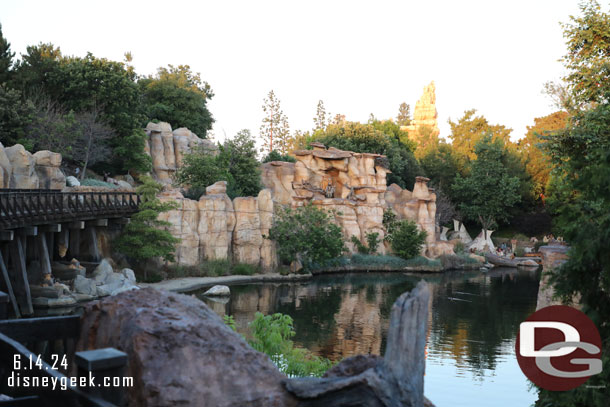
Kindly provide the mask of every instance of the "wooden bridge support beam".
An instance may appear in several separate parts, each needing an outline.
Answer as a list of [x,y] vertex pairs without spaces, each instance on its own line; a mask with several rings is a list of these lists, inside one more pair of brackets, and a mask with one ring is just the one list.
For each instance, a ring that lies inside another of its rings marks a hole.
[[85,221],[78,221],[76,222],[72,222],[67,225],[70,230],[69,235],[69,249],[70,257],[79,259],[78,258],[80,254],[80,241],[81,235],[80,231],[85,228]]
[[10,255],[15,273],[14,277],[15,283],[15,290],[20,301],[22,313],[28,315],[33,314],[33,309],[29,283],[27,275],[25,252],[22,243],[22,239],[16,239],[11,242],[11,253]]
[[17,318],[21,317],[19,309],[14,292],[13,291],[11,280],[10,280],[4,256],[2,255],[2,251],[0,251],[0,270],[3,276],[5,284],[7,288],[8,294],[15,314]]
[[38,256],[41,268],[44,283],[51,284],[51,278],[52,272],[48,246],[46,237],[47,233],[40,233],[38,237],[36,246],[38,250]]

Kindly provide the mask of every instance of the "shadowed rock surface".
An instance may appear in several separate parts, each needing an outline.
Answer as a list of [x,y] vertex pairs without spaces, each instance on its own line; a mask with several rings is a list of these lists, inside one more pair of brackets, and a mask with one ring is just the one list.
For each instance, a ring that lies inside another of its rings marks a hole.
[[281,381],[286,378],[275,367],[267,356],[250,348],[242,338],[225,325],[220,317],[198,299],[189,296],[146,288],[140,290],[122,293],[114,297],[90,303],[86,306],[82,319],[81,337],[77,349],[82,350],[109,347],[115,347],[127,353],[129,358],[127,375],[134,377],[134,386],[127,390],[129,406],[172,406],[233,407],[252,406],[256,407],[297,406],[294,398],[282,388]]

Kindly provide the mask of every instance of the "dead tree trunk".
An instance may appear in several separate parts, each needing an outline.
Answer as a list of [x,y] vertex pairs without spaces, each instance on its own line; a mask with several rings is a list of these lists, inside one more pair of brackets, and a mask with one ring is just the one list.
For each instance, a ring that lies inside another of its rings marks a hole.
[[398,407],[424,407],[423,387],[424,383],[426,335],[428,322],[428,308],[430,293],[427,284],[422,281],[412,291],[402,294],[393,305],[391,315],[385,357],[360,355],[346,359],[331,369],[321,379],[305,378],[284,380],[284,387],[299,400],[299,407],[329,406]]

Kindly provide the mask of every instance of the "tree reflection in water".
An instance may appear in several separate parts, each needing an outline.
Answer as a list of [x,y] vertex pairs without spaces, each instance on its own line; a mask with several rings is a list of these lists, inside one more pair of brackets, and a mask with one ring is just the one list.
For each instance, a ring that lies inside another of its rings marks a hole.
[[334,361],[360,353],[383,354],[391,305],[401,293],[410,289],[422,278],[432,284],[431,319],[428,341],[429,359],[454,359],[460,375],[467,371],[481,375],[496,368],[497,359],[508,352],[507,347],[512,347],[519,323],[535,310],[539,276],[536,272],[497,269],[487,274],[476,272],[455,272],[431,275],[420,275],[400,273],[361,273],[318,276],[308,282],[285,284],[254,284],[233,286],[231,300],[225,304],[215,303],[209,299],[203,299],[220,314],[234,315],[238,331],[247,334],[247,326],[257,310],[265,314],[280,312],[293,316],[296,331],[295,343]]

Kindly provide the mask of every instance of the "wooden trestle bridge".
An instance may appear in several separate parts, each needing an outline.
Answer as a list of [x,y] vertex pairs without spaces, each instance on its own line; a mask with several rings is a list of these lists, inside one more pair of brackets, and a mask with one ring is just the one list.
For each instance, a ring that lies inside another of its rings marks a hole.
[[[75,345],[79,335],[80,317],[76,315],[36,318],[20,318],[33,315],[32,290],[30,284],[33,280],[52,276],[51,262],[75,258],[93,262],[100,262],[97,233],[99,228],[119,228],[128,222],[131,215],[138,211],[140,197],[134,192],[62,192],[58,190],[48,190],[0,189],[0,380],[0,405],[23,406],[52,406],[56,405],[75,406],[106,406],[123,405],[123,389],[110,390],[105,394],[84,392],[75,387],[57,391],[41,388],[24,389],[7,386],[7,377],[15,373],[14,358],[20,357],[22,363],[28,363],[31,356],[35,362],[40,354],[44,363],[21,375],[60,379],[78,370],[79,376],[98,369],[98,374],[105,375],[122,376],[127,360],[126,354],[111,348],[97,351],[75,352]],[[49,355],[55,354],[68,355],[69,367],[57,371],[50,367]],[[11,400],[3,401],[2,394],[13,396]],[[35,268],[30,263],[38,263]]]

